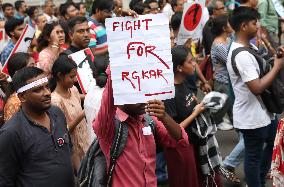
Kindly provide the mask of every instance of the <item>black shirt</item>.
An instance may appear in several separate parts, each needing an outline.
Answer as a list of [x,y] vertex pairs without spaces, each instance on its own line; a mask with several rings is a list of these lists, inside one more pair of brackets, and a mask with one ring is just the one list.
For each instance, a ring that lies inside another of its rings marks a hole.
[[63,113],[59,108],[53,106],[47,111],[51,120],[51,133],[45,128],[34,123],[26,117],[22,109],[11,118],[0,130],[0,187],[74,187],[74,182],[73,171],[71,161],[71,141],[67,129],[67,125],[65,117]]
[[[177,123],[181,123],[183,121],[192,114],[194,108],[197,104],[193,97],[194,95],[190,89],[187,85],[186,81],[185,81],[181,84],[175,84],[175,97],[171,99],[165,100],[165,103],[166,111]],[[193,121],[191,125],[190,124],[185,130],[189,135],[191,131],[191,130],[190,126],[192,126],[195,122]],[[190,142],[192,142],[190,135],[189,138]]]

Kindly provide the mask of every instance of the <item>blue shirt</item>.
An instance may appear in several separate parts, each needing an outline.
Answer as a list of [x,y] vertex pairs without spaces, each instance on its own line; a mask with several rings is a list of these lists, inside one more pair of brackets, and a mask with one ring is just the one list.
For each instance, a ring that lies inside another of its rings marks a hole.
[[15,18],[24,20],[25,18],[26,17],[21,15],[17,12],[14,16]]
[[4,48],[0,56],[0,60],[3,67],[5,63],[13,49],[15,45],[14,44],[11,39],[5,48]]

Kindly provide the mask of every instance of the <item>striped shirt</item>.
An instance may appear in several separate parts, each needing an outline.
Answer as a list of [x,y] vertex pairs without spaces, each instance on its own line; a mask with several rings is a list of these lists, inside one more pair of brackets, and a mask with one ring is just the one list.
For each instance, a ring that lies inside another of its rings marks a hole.
[[222,83],[228,84],[229,82],[229,76],[226,65],[229,48],[231,44],[231,37],[230,40],[227,44],[221,43],[214,43],[212,44],[211,53],[211,57],[213,68],[215,80]]
[[107,41],[107,39],[106,30],[104,26],[96,20],[89,17],[88,19],[88,23],[90,27],[90,31],[91,37],[89,45],[90,48],[95,48],[96,50],[96,52],[102,51],[108,48]]

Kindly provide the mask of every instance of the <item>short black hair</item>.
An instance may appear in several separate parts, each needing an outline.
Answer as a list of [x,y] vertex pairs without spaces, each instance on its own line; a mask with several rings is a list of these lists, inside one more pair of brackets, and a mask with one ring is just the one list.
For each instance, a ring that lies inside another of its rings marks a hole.
[[80,24],[86,22],[88,22],[86,17],[81,16],[78,16],[74,17],[69,20],[68,19],[68,23],[69,31],[73,32],[74,28],[76,24]]
[[250,0],[236,0],[234,1],[240,3],[238,4],[243,4],[248,2]]
[[144,3],[144,4],[148,5],[152,3],[157,3],[157,4],[159,3],[155,0],[145,0]]
[[171,4],[170,2],[173,12],[174,11],[174,7],[178,6],[177,5],[177,0],[171,0]]
[[244,7],[242,6],[235,9],[234,10],[229,20],[230,24],[235,32],[237,32],[239,31],[242,24],[250,21],[257,20],[260,18],[260,15],[257,10],[251,7]]
[[67,9],[71,6],[73,6],[77,9],[79,9],[74,2],[67,2],[65,3],[60,5],[59,7],[59,11],[61,16],[65,17],[65,16],[67,13]]
[[113,10],[115,6],[114,0],[94,0],[93,5],[92,3],[92,8],[91,12],[92,14],[96,14],[96,10],[98,9],[99,10]]
[[13,77],[15,73],[16,72],[21,69],[27,66],[29,59],[32,58],[30,54],[22,52],[18,52],[14,54],[9,58],[9,60],[7,64],[8,71],[10,76]]
[[228,16],[224,15],[219,15],[221,16],[218,16],[214,18],[213,17],[211,31],[215,36],[219,36],[220,35],[224,32],[223,28],[226,27],[227,27],[228,21]]
[[12,79],[12,83],[13,89],[15,92],[20,88],[26,85],[28,80],[29,80],[38,76],[44,73],[44,71],[36,67],[26,67],[21,69],[16,72]]
[[3,12],[4,12],[6,8],[12,7],[13,9],[13,5],[10,3],[4,3],[2,6],[2,8]]
[[141,0],[131,0],[129,4],[129,7],[132,11],[134,8],[134,7],[136,4],[141,2],[142,3],[144,2]]
[[132,9],[134,11],[139,15],[142,15],[144,12],[144,10],[146,6],[143,2],[139,2],[135,4]]
[[93,77],[94,77],[96,81],[96,85],[100,87],[101,88],[105,87],[106,83],[107,83],[107,79],[108,77],[106,73],[106,70],[109,64],[109,57],[108,53],[104,53],[106,54],[95,55],[94,62],[95,62],[94,65],[95,66],[93,70]]
[[21,7],[23,5],[21,4],[25,2],[21,0],[16,0],[18,1],[15,1],[14,5],[16,10],[18,11]]
[[38,8],[34,6],[29,8],[28,8],[26,12],[29,17],[32,17],[33,16],[35,11],[35,10]]
[[176,13],[172,16],[171,20],[170,24],[171,22],[171,26],[173,30],[173,31],[177,31],[180,27],[181,22],[182,18],[182,12],[178,12]]
[[190,53],[190,50],[186,47],[183,45],[177,45],[179,46],[175,46],[171,51],[172,55],[173,67],[173,71],[176,72],[179,65],[183,65],[187,58]]
[[12,37],[10,33],[11,32],[13,32],[17,26],[19,26],[23,24],[24,22],[24,20],[22,19],[18,19],[14,17],[13,17],[8,20],[6,22],[4,28],[5,26],[5,31],[7,35],[11,38]]

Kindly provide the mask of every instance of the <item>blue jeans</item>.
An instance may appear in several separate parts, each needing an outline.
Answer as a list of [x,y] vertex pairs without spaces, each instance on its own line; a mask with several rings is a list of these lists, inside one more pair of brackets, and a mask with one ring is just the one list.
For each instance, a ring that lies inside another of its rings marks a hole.
[[166,163],[163,152],[159,152],[161,153],[157,153],[156,158],[156,173],[158,182],[164,182],[168,180],[168,174],[166,168]]
[[230,155],[227,156],[223,162],[224,167],[225,166],[229,166],[235,168],[239,166],[244,159],[245,155],[245,147],[244,142],[243,135],[240,131],[239,133],[239,141],[238,143],[231,152]]
[[265,185],[265,181],[267,173],[271,167],[271,163],[274,141],[275,137],[277,128],[277,120],[272,120],[270,125],[261,128],[245,130],[244,129],[240,130],[243,134],[245,147],[245,159],[244,166],[245,176],[248,187],[260,187]]

